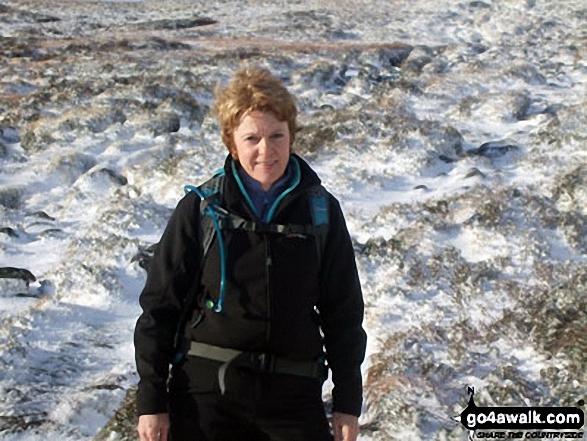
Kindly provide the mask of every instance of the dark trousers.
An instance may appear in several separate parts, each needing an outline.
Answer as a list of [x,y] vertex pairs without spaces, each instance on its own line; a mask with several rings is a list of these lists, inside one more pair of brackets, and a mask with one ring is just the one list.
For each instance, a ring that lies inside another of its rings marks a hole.
[[218,377],[219,362],[189,356],[188,360],[173,369],[169,387],[170,397],[171,441],[331,441],[332,439],[321,396],[322,383],[317,380],[305,377],[282,374],[253,372],[249,369],[230,366],[225,373],[226,392],[221,395]]

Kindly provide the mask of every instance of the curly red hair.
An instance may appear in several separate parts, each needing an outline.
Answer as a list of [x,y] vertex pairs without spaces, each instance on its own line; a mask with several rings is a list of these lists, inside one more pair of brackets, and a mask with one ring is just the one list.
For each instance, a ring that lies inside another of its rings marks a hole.
[[287,122],[290,136],[290,150],[295,138],[295,134],[298,128],[296,123],[297,109],[294,97],[289,92],[280,79],[271,74],[267,69],[256,67],[245,67],[236,71],[226,87],[217,87],[215,93],[215,100],[214,111],[220,123],[222,140],[232,155],[235,151],[234,132],[241,122],[243,117],[253,111],[272,112],[278,120]]

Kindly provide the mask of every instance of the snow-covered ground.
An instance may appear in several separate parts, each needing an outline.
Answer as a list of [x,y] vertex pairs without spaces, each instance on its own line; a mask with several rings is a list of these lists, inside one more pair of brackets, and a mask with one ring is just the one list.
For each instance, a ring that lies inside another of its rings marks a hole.
[[[320,174],[326,187],[341,200],[355,245],[364,290],[369,347],[365,370],[365,408],[361,440],[464,439],[467,433],[453,419],[467,404],[466,386],[475,386],[477,405],[573,405],[587,394],[587,4],[584,0],[388,1],[138,1],[54,1],[0,0],[0,275],[0,303],[0,438],[8,440],[90,440],[107,423],[137,380],[133,358],[132,335],[145,273],[134,257],[158,239],[186,184],[198,184],[222,164],[226,153],[209,110],[215,85],[226,81],[240,64],[257,63],[280,75],[299,100],[301,129],[296,148]],[[1,268],[29,270],[37,280],[29,283],[14,277],[28,275]],[[121,439],[114,431],[104,439]]]

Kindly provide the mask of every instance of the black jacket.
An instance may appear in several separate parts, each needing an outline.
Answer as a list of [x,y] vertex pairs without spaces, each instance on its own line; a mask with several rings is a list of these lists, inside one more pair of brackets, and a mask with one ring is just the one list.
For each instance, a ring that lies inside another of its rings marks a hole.
[[[320,268],[316,243],[313,237],[287,236],[273,233],[257,233],[241,230],[223,230],[227,260],[226,295],[222,314],[203,308],[204,318],[194,327],[188,326],[187,337],[200,342],[247,351],[261,351],[303,360],[319,359],[325,348],[335,387],[333,393],[334,411],[359,415],[362,402],[362,383],[360,367],[365,355],[366,335],[362,327],[364,305],[351,242],[339,203],[329,194],[329,230]],[[219,296],[220,276],[220,259],[217,239],[213,241],[202,267],[202,277],[197,276],[200,266],[198,235],[200,215],[200,199],[195,193],[189,193],[179,202],[158,245],[140,301],[143,310],[135,329],[136,362],[140,378],[137,401],[139,415],[167,412],[167,382],[169,366],[174,354],[174,338],[188,291],[196,291],[200,306],[208,299],[217,300]],[[283,224],[312,224],[311,213],[307,190],[321,182],[318,177],[304,161],[296,157],[300,165],[301,181],[278,205],[272,222]],[[255,216],[246,202],[233,174],[230,155],[225,164],[225,177],[221,204],[226,210],[253,221]]]

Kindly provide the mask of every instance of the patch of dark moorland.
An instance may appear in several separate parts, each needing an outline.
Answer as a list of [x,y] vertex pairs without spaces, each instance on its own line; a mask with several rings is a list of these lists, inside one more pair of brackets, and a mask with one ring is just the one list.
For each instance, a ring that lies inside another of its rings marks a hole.
[[142,31],[167,30],[172,30],[189,29],[197,27],[212,25],[218,23],[216,20],[208,17],[192,17],[194,18],[170,19],[164,19],[134,24],[130,26],[125,26],[125,29],[136,29]]
[[187,50],[191,49],[191,45],[184,43],[153,36],[142,39],[129,39],[125,38],[117,40],[110,40],[104,43],[99,43],[88,47],[84,45],[80,46],[80,50],[87,53],[89,51],[93,53],[100,52],[106,53],[119,52],[135,52],[139,50],[171,51],[174,50]]
[[69,114],[67,118],[60,121],[58,128],[64,132],[69,132],[78,131],[82,129],[86,129],[93,133],[102,133],[114,124],[124,124],[127,119],[126,115],[121,109],[115,108],[94,108],[78,109],[75,113]]
[[29,413],[17,415],[6,415],[0,416],[0,433],[8,435],[31,431],[39,429],[49,423],[48,412],[39,412],[37,413]]
[[[461,196],[450,197],[434,203],[396,203],[383,207],[376,218],[372,222],[376,224],[387,219],[401,218],[409,221],[411,226],[398,231],[394,237],[388,240],[373,238],[357,248],[359,252],[369,255],[385,255],[391,252],[404,251],[413,247],[417,248],[423,234],[451,234],[463,228],[481,229],[491,234],[500,233],[518,247],[525,255],[540,259],[556,254],[558,248],[567,246],[578,253],[584,253],[587,245],[585,239],[587,235],[587,216],[578,211],[561,212],[553,200],[547,197],[516,188],[493,189],[486,186],[480,186]],[[474,212],[469,218],[457,223],[454,220],[456,213],[466,207]],[[558,231],[564,242],[552,242]]]
[[172,78],[167,78],[157,83],[143,83],[140,95],[143,99],[146,107],[148,103],[152,109],[156,109],[163,114],[159,117],[165,119],[164,114],[168,116],[175,113],[184,117],[189,121],[201,124],[205,116],[209,110],[208,106],[199,103],[189,91],[187,84],[182,87],[182,85],[177,85],[171,86],[175,83]]
[[9,209],[15,210],[21,208],[22,204],[22,200],[25,193],[25,189],[21,187],[5,186],[0,189],[0,206]]
[[[438,159],[459,157],[463,150],[463,138],[459,131],[453,127],[436,121],[420,120],[400,107],[390,108],[382,115],[380,106],[365,103],[360,110],[352,107],[339,110],[330,109],[314,113],[310,116],[300,114],[300,130],[296,137],[296,150],[304,154],[315,154],[319,151],[332,145],[338,137],[343,137],[352,143],[355,138],[370,138],[387,139],[395,149],[409,149],[412,141],[416,137],[422,138],[431,148],[432,156]],[[357,148],[360,143],[354,144]]]
[[38,38],[23,38],[0,36],[0,58],[12,59],[19,58],[30,59],[34,61],[45,61],[50,59],[55,55],[42,48],[42,40]]
[[[534,265],[534,276],[537,280],[536,284],[529,286],[525,283],[504,283],[515,302],[511,309],[505,313],[502,319],[495,324],[496,328],[505,331],[513,338],[530,339],[536,349],[548,360],[552,360],[556,370],[546,370],[540,373],[551,390],[543,399],[559,400],[558,405],[577,402],[587,391],[585,380],[587,369],[587,317],[584,313],[587,307],[587,270],[583,265],[566,262],[558,263],[553,261],[546,263],[540,262]],[[569,378],[578,380],[580,387],[570,387]]]
[[419,45],[414,47],[407,57],[402,63],[401,65],[403,73],[411,72],[409,73],[419,74],[425,66],[433,61],[435,54],[435,50],[429,46]]
[[[337,21],[332,14],[325,10],[320,10],[312,9],[310,10],[287,11],[282,13],[277,24],[272,16],[270,20],[263,20],[258,28],[256,32],[260,34],[270,35],[278,32],[281,38],[292,40],[299,40],[302,36],[306,39],[317,40],[353,40],[359,37],[348,28],[347,23]],[[284,27],[281,23],[282,20],[289,24]]]
[[[320,89],[339,93],[350,80],[355,77],[372,85],[381,84],[393,84],[397,87],[407,88],[408,80],[401,82],[397,70],[408,57],[412,50],[411,46],[399,44],[391,44],[377,47],[371,47],[349,46],[342,57],[341,62],[333,63],[331,57],[326,57],[317,60],[305,67],[296,69],[292,76],[292,82],[307,87],[316,87]],[[415,87],[414,92],[419,88]]]
[[348,81],[345,77],[346,66],[334,64],[328,60],[319,60],[314,62],[305,68],[297,69],[292,73],[291,80],[294,84],[302,84],[306,87],[311,88],[316,88],[330,90],[340,90]]
[[558,201],[567,198],[573,208],[587,212],[585,209],[587,182],[587,165],[581,165],[558,178],[552,193],[552,197],[554,201]]
[[309,29],[313,29],[318,25],[326,27],[331,27],[333,22],[332,15],[325,11],[309,10],[305,11],[288,11],[283,13],[283,17],[289,24],[291,21],[291,26],[298,30]]
[[[428,413],[423,398],[433,399],[449,416],[463,401],[463,385],[472,377],[483,378],[485,386],[477,401],[477,405],[526,406],[528,399],[536,405],[574,405],[586,394],[585,382],[587,343],[587,318],[583,312],[586,307],[587,271],[580,265],[553,265],[547,271],[547,279],[556,278],[565,280],[552,289],[543,289],[544,275],[537,274],[539,285],[530,285],[525,281],[502,280],[495,283],[494,289],[504,291],[513,302],[497,320],[472,321],[459,313],[460,318],[439,323],[424,323],[407,331],[397,332],[381,343],[380,351],[373,354],[365,385],[368,408],[380,430],[384,430],[390,416],[397,417],[400,408],[419,426]],[[551,366],[541,370],[539,379],[530,375],[517,358],[502,353],[500,341],[527,343],[529,338],[533,349],[544,355],[543,363]],[[451,427],[436,413],[431,419],[449,431]],[[455,295],[455,307],[458,311],[461,306]]]
[[80,152],[69,152],[57,156],[52,162],[49,167],[49,172],[56,172],[63,176],[66,182],[73,183],[81,176],[88,172],[91,169],[96,166],[97,162],[96,158],[94,156]]
[[[551,152],[570,143],[580,142],[584,142],[587,137],[584,129],[587,123],[587,102],[582,103],[574,106],[556,105],[550,105],[543,112],[551,116],[548,122],[539,126],[535,132],[530,133],[530,138],[532,145],[535,145],[547,152]],[[540,155],[535,161],[542,160]]]
[[93,133],[102,133],[115,124],[123,124],[128,119],[122,110],[114,108],[106,108],[102,106],[90,107],[80,107],[75,109],[71,109],[59,114],[43,116],[31,122],[25,124],[23,128],[23,135],[21,145],[25,152],[32,154],[36,152],[44,150],[51,144],[60,138],[71,136],[75,133],[82,131],[87,131]]
[[[450,62],[447,58],[446,54],[447,50],[447,46],[432,46],[418,45],[413,47],[407,58],[401,63],[399,72],[403,81],[408,82],[423,78],[436,79],[438,74],[447,72],[450,68]],[[476,52],[478,49],[472,48],[471,50]]]
[[[372,424],[377,425],[377,439],[394,439],[392,421],[399,419],[413,422],[412,432],[424,433],[430,430],[451,432],[456,425],[450,418],[463,400],[463,380],[467,373],[467,365],[479,366],[484,362],[488,364],[487,369],[491,369],[491,357],[465,350],[460,351],[446,345],[453,336],[448,333],[446,328],[435,328],[430,334],[422,335],[422,329],[415,328],[402,332],[398,332],[382,343],[381,348],[372,358],[372,364],[367,373],[365,384],[365,392],[367,407],[372,418]],[[455,324],[447,330],[455,330],[455,336],[461,341],[465,335],[468,341],[472,341],[475,332],[464,322]],[[425,403],[434,401],[440,409],[430,412]],[[450,356],[441,361],[434,357],[442,353]],[[454,358],[459,356],[463,356],[458,361]]]
[[552,191],[552,197],[560,211],[560,215],[558,220],[558,224],[564,236],[571,246],[578,252],[583,254],[587,253],[587,210],[585,207],[587,200],[587,166],[581,165],[571,171],[562,175],[555,180],[555,185]]
[[4,22],[13,23],[35,23],[39,24],[59,22],[62,19],[51,15],[14,8],[4,4],[0,4],[0,20]]
[[361,51],[358,57],[359,64],[364,64],[364,63],[377,66],[386,69],[393,67],[400,67],[404,61],[408,58],[413,49],[412,46],[404,44],[397,44],[388,46],[369,48]]
[[43,78],[46,84],[39,87],[33,92],[19,100],[14,100],[12,108],[7,113],[4,118],[4,123],[21,126],[25,123],[34,123],[41,119],[46,119],[51,117],[46,108],[60,108],[59,114],[64,112],[64,108],[87,105],[106,91],[112,88],[112,82],[106,79],[98,78],[79,79],[71,80],[57,75]]
[[116,439],[122,441],[134,441],[137,439],[136,426],[137,422],[136,405],[136,386],[127,390],[127,391],[124,399],[107,423],[100,430],[93,439],[93,441],[107,441],[111,439],[114,432],[116,435]]

